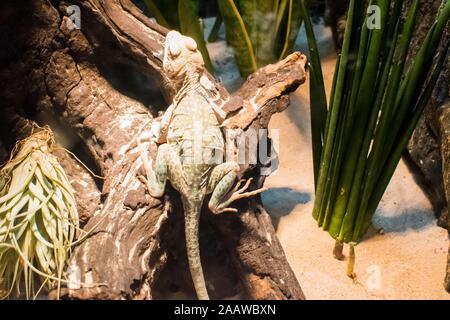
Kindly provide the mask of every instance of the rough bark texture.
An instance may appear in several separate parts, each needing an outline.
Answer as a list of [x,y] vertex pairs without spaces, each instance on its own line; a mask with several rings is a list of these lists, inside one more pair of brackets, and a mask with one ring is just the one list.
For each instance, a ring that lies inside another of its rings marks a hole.
[[[418,170],[420,175],[418,179],[429,196],[434,208],[435,213],[438,218],[438,224],[444,228],[450,229],[450,219],[448,215],[447,202],[445,195],[445,182],[443,178],[450,169],[449,167],[442,166],[441,155],[441,151],[445,151],[446,146],[442,144],[446,139],[444,127],[447,125],[441,121],[441,114],[446,109],[444,105],[449,96],[449,83],[450,77],[448,63],[437,84],[431,100],[426,109],[412,137],[408,146],[408,153],[406,158],[408,162],[414,169]],[[417,52],[430,26],[434,20],[440,5],[440,1],[421,0],[421,9],[418,14],[417,27],[413,39],[411,47],[412,48],[409,59]],[[450,34],[449,27],[442,43],[442,49]]]
[[449,248],[447,259],[447,270],[444,282],[444,286],[448,293],[449,292],[450,294],[450,245]]
[[[2,113],[0,134],[6,149],[10,149],[16,139],[27,135],[30,129],[28,118],[40,124],[50,124],[61,144],[72,151],[105,179],[93,179],[84,168],[61,150],[57,155],[73,183],[78,197],[78,206],[87,231],[96,226],[91,236],[74,250],[74,258],[82,272],[82,282],[89,284],[80,290],[65,290],[62,297],[73,299],[154,299],[180,297],[191,298],[195,296],[188,270],[184,241],[182,208],[176,192],[169,188],[164,199],[151,198],[137,178],[142,164],[136,145],[136,138],[148,138],[150,125],[174,94],[173,87],[162,71],[162,54],[166,30],[150,21],[128,0],[51,1],[47,0],[10,1],[2,1],[0,11],[0,40],[4,48],[0,53],[0,82],[0,101]],[[236,296],[254,299],[304,299],[303,293],[287,261],[270,220],[259,199],[238,202],[239,214],[213,216],[205,209],[202,215],[200,242],[205,275],[212,298]],[[272,114],[288,107],[290,93],[305,81],[305,57],[294,53],[279,64],[268,66],[250,77],[240,90],[232,97],[220,86],[220,95],[229,114],[227,125],[230,130],[266,128]],[[265,164],[242,165],[241,175],[255,177],[255,188],[264,182],[261,170]],[[66,9],[72,3],[81,7],[81,30],[71,28]],[[155,144],[146,143],[154,157],[157,148]]]
[[[429,196],[438,220],[438,225],[450,231],[449,203],[450,199],[450,163],[449,159],[450,151],[450,113],[449,94],[450,74],[449,63],[447,62],[434,91],[431,99],[409,143],[406,158],[408,164],[418,173],[417,180]],[[422,0],[417,19],[417,27],[413,38],[409,60],[417,52],[438,11],[441,1],[427,0]],[[450,27],[448,27],[444,36],[441,47],[450,39]],[[448,273],[445,281],[449,281],[450,276]],[[449,288],[449,282],[445,286]]]
[[[441,148],[442,162],[443,174],[443,178],[445,189],[445,194],[447,201],[447,208],[446,212],[447,216],[444,221],[448,222],[446,226],[449,230],[449,224],[450,219],[448,216],[448,203],[450,203],[450,100],[447,100],[447,102],[442,108],[439,120],[440,126]],[[445,281],[444,284],[446,289],[450,294],[450,244],[449,246],[449,251],[447,260],[448,260],[447,264]],[[443,214],[442,217],[446,217]]]

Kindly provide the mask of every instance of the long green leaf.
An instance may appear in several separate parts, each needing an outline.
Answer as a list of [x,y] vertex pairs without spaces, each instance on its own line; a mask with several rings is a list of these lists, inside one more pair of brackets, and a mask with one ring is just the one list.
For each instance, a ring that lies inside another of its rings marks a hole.
[[380,125],[376,129],[373,146],[373,150],[371,155],[366,174],[366,179],[370,182],[366,184],[363,197],[367,197],[372,192],[374,184],[379,174],[381,159],[385,150],[385,142],[390,133],[391,128],[389,126],[390,120],[395,110],[396,103],[395,102],[403,70],[412,36],[416,17],[419,7],[419,0],[414,0],[409,10],[406,22],[405,22],[396,53],[395,54],[391,72],[388,83],[387,82],[385,95],[381,109],[381,116],[379,121]]
[[[275,61],[277,57],[275,55],[275,48],[277,31],[276,24],[276,20],[277,12],[274,11],[276,4],[279,0],[238,0],[239,10],[250,36],[256,58],[257,66],[259,68]],[[285,2],[288,0],[280,0]]]
[[313,154],[313,158],[314,178],[315,186],[317,186],[319,170],[320,166],[320,159],[322,151],[323,135],[326,118],[326,104],[324,113],[322,109],[323,105],[320,104],[321,96],[318,88],[320,88],[323,83],[319,78],[318,72],[316,72],[314,67],[310,64],[309,66],[310,74],[310,103],[311,125],[312,146]]
[[318,178],[320,166],[320,160],[322,152],[322,147],[325,131],[327,112],[327,103],[323,75],[321,67],[320,58],[312,25],[305,4],[305,0],[301,0],[300,3],[301,6],[300,11],[304,20],[309,49],[310,63],[310,95],[311,117],[311,128],[313,151],[313,158],[314,170],[315,186],[317,189]]
[[[144,0],[144,2],[151,13],[154,15],[156,14],[160,15],[159,19],[162,17],[170,29],[174,29],[179,30],[180,28],[177,8],[179,0]],[[161,23],[157,16],[155,16],[158,23]],[[159,11],[159,14],[157,12],[155,11]]]
[[[340,195],[342,190],[338,188],[342,174],[342,170],[343,164],[342,160],[346,154],[346,146],[352,124],[351,120],[354,116],[354,97],[351,93],[358,88],[360,73],[356,72],[354,65],[358,64],[361,54],[359,53],[361,46],[365,46],[365,39],[362,44],[360,40],[361,36],[359,31],[365,19],[364,13],[366,8],[365,3],[358,1],[355,4],[350,41],[350,47],[348,53],[348,66],[344,72],[346,73],[342,99],[341,113],[337,128],[337,133],[333,147],[333,154],[330,166],[331,170],[328,174],[330,181],[327,186],[326,197],[322,206],[323,226],[323,230],[329,230],[331,226],[332,220],[335,212],[333,211],[336,201],[336,196]],[[337,235],[331,234],[334,238]]]
[[313,216],[317,219],[320,225],[323,218],[323,198],[328,178],[328,173],[332,155],[334,138],[336,130],[343,93],[345,76],[345,72],[348,62],[348,54],[350,47],[353,19],[353,14],[355,6],[355,0],[350,0],[347,25],[344,37],[344,41],[339,66],[338,77],[336,81],[336,85],[333,108],[329,110],[328,115],[330,119],[327,132],[325,139],[326,142],[323,149],[321,159],[320,171],[317,187],[315,202],[313,212]]
[[360,204],[362,200],[362,194],[361,190],[367,182],[367,180],[361,181],[364,177],[365,169],[367,165],[367,156],[372,141],[373,135],[377,122],[379,114],[385,86],[388,80],[395,48],[394,42],[396,41],[398,33],[399,24],[398,22],[396,28],[392,31],[393,34],[388,43],[389,53],[383,61],[384,67],[376,90],[377,96],[373,105],[366,132],[364,138],[363,145],[360,152],[358,162],[356,169],[356,174],[355,181],[352,186],[346,214],[344,218],[338,240],[346,242],[350,242],[352,239],[354,225]]
[[302,23],[301,0],[284,0],[282,4],[287,4],[282,7],[281,5],[277,10],[276,36],[275,53],[279,60],[285,58],[288,54],[292,52]]
[[146,6],[148,10],[155,18],[158,24],[159,24],[169,29],[171,28],[171,27],[167,21],[163,14],[155,4],[152,0],[143,0],[143,1]]
[[223,20],[221,15],[219,11],[218,14],[215,20],[214,24],[208,37],[208,42],[213,42],[217,41],[220,29],[223,23]]
[[[373,1],[380,8],[381,14],[381,28],[372,30],[366,59],[359,86],[357,97],[355,102],[350,102],[350,109],[354,109],[354,115],[349,115],[349,126],[346,132],[351,133],[351,141],[343,141],[346,145],[346,155],[343,161],[342,178],[338,187],[339,192],[334,209],[329,231],[333,237],[339,236],[341,229],[343,220],[347,210],[347,204],[352,186],[360,186],[363,175],[362,172],[355,172],[361,149],[370,111],[374,97],[374,89],[378,76],[378,63],[382,48],[383,33],[387,23],[387,19],[389,4],[388,0]],[[366,22],[362,28],[367,29]],[[354,82],[360,82],[356,78]]]
[[251,73],[256,71],[257,67],[257,62],[249,32],[240,13],[234,1],[232,0],[218,0],[218,5],[226,28],[227,40],[235,52],[235,58],[241,74],[244,78]]

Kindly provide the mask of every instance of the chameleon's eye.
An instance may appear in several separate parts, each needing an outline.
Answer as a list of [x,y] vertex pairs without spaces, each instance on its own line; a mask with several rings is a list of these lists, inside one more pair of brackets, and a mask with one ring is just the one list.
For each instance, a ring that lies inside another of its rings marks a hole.
[[196,51],[197,49],[197,43],[193,39],[189,37],[185,37],[185,41],[186,45],[187,48],[192,51]]

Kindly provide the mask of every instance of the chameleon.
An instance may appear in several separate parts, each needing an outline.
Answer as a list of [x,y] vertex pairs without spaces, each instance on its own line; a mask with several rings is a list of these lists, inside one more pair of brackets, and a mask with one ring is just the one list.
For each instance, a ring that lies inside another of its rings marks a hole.
[[263,188],[251,191],[247,191],[252,179],[238,180],[239,165],[233,161],[224,161],[225,147],[224,133],[220,125],[224,118],[222,109],[209,98],[203,58],[198,50],[194,39],[181,35],[178,31],[171,31],[167,34],[164,47],[163,70],[175,87],[177,92],[172,103],[164,114],[158,128],[155,140],[160,144],[157,152],[154,170],[152,160],[148,157],[142,157],[145,174],[138,177],[145,185],[150,195],[159,198],[163,196],[167,180],[181,195],[184,213],[186,246],[189,268],[197,297],[201,300],[209,299],[200,258],[199,239],[199,218],[205,197],[211,193],[208,208],[214,214],[239,211],[228,206],[236,200],[256,195],[267,189]]

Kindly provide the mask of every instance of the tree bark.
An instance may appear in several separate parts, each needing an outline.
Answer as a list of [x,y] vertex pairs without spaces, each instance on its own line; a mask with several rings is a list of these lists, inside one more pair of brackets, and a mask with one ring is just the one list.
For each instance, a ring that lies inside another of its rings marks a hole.
[[[438,225],[450,231],[450,214],[449,210],[450,198],[450,104],[450,93],[449,89],[450,79],[450,70],[449,66],[450,56],[448,56],[447,62],[442,71],[431,98],[411,138],[404,156],[407,164],[418,174],[416,179],[429,197],[438,220]],[[442,1],[426,0],[421,0],[417,20],[417,25],[413,36],[410,53],[408,59],[408,63],[418,51],[429,29],[436,17]],[[448,25],[444,33],[440,46],[442,52],[450,38],[450,25]],[[445,286],[450,293],[450,268],[446,267],[447,273]],[[408,8],[412,2],[408,1]]]
[[[73,259],[81,269],[84,286],[79,290],[63,290],[63,299],[142,299],[191,298],[195,296],[188,269],[184,241],[182,207],[177,193],[169,187],[163,200],[150,197],[138,179],[142,164],[136,144],[136,138],[145,139],[158,112],[164,110],[174,93],[174,87],[162,71],[162,56],[166,30],[145,17],[129,0],[48,1],[44,0],[2,1],[0,12],[0,32],[5,49],[0,54],[0,78],[2,85],[0,91],[3,117],[0,124],[1,139],[9,149],[16,139],[25,136],[29,130],[28,118],[41,125],[50,124],[63,146],[73,151],[96,172],[104,176],[103,180],[95,179],[81,166],[60,150],[57,155],[69,176],[76,191],[79,210],[82,214],[85,231],[93,230],[91,235],[74,250]],[[212,215],[205,209],[202,214],[200,233],[202,261],[211,298],[237,297],[255,299],[303,299],[304,295],[287,261],[270,219],[260,200],[256,198],[239,201],[239,214]],[[227,114],[226,128],[236,133],[267,128],[271,115],[285,109],[289,103],[289,94],[305,81],[306,57],[295,53],[279,63],[268,66],[249,77],[243,86],[232,96],[217,83],[215,88]],[[266,163],[248,163],[241,167],[241,176],[254,177],[254,189],[263,184]],[[68,5],[78,5],[81,9],[81,29],[73,29],[66,10]],[[152,157],[156,155],[157,145],[145,141]],[[273,150],[268,157],[277,160]]]

